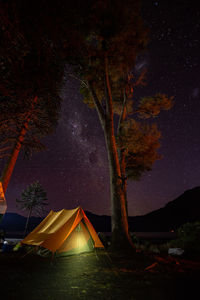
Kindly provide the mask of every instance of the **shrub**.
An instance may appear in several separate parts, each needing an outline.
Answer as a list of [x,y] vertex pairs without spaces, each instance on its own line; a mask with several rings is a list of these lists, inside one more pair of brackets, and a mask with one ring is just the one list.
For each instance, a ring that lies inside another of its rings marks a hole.
[[193,223],[187,223],[183,225],[178,229],[177,234],[178,232],[178,237],[177,239],[172,241],[170,244],[171,247],[179,247],[183,249],[186,253],[191,254],[200,254],[200,222],[195,222]]
[[139,240],[137,236],[132,232],[130,232],[130,234],[132,241],[134,244],[138,244],[139,242]]

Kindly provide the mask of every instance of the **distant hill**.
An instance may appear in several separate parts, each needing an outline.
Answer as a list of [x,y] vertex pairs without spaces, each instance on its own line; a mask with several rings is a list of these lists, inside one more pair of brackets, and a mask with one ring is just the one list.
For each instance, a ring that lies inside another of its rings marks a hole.
[[184,223],[191,222],[200,221],[200,187],[196,187],[186,191],[180,196],[174,200],[166,204],[164,207],[142,216],[130,217],[130,231],[170,231],[175,229],[179,227]]
[[[192,189],[185,192],[180,196],[174,200],[165,205],[164,207],[142,216],[129,217],[129,221],[130,231],[137,231],[135,232],[147,231],[152,232],[150,231],[159,232],[170,231],[179,227],[183,224],[189,222],[200,221],[200,187],[196,187]],[[3,220],[0,224],[0,228],[3,228],[7,232],[23,232],[25,227],[26,218],[18,214],[12,213],[6,213]],[[111,220],[110,216],[102,215],[100,216],[86,211],[85,213],[95,228],[97,232],[111,232]],[[29,231],[31,231],[41,222],[43,218],[37,217],[31,217],[29,225]]]
[[[14,236],[17,235],[18,232],[22,232],[23,233],[24,231],[27,218],[18,214],[14,213],[6,213],[3,218],[2,222],[0,224],[0,229],[5,229],[3,230],[7,233],[12,232]],[[37,217],[32,217],[30,218],[29,227],[29,231],[31,231],[41,222],[43,218]]]

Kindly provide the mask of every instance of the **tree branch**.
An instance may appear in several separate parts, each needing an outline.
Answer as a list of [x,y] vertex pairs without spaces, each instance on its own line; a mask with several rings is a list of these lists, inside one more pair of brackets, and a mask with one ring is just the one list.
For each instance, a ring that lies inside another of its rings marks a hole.
[[84,86],[88,88],[88,86],[86,82],[75,75],[71,73],[68,73],[66,74],[73,78],[81,82]]
[[127,110],[126,107],[126,93],[124,89],[124,96],[122,108],[121,114],[118,122],[117,133],[118,136],[119,132],[122,122],[125,120]]
[[0,152],[6,151],[11,149],[11,146],[9,146],[7,147],[2,148],[1,147]]
[[94,104],[95,104],[95,107],[99,116],[99,118],[103,127],[105,127],[105,115],[104,110],[100,102],[94,89],[93,85],[91,81],[88,81],[88,87],[92,96]]

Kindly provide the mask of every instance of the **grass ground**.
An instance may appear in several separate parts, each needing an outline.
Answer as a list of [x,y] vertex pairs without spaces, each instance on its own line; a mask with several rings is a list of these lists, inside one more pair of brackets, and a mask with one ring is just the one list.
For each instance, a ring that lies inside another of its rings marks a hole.
[[85,254],[56,258],[51,262],[49,258],[41,257],[33,254],[25,255],[22,253],[0,253],[0,295],[1,299],[15,300],[19,299],[38,300],[60,300],[64,299],[71,300],[81,299],[88,300],[111,299],[116,300],[120,299],[137,300],[145,299],[152,300],[194,299],[199,294],[200,262],[153,255],[146,255],[138,253],[125,257],[119,255],[107,254],[103,251],[99,251]]

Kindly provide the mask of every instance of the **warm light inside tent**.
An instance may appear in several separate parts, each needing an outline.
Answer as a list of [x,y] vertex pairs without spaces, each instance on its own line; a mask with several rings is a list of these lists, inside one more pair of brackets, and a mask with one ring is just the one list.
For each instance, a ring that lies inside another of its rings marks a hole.
[[[90,240],[90,236],[89,234],[83,224],[79,223],[75,230],[74,246],[73,244],[73,246],[77,254],[82,252],[91,250],[88,244],[89,240]],[[85,230],[87,231],[85,232],[84,232]]]
[[79,223],[75,229],[70,235],[68,239],[63,243],[63,245],[59,248],[58,253],[69,252],[78,254],[84,252],[85,252],[93,250],[93,245],[94,243],[88,231],[83,223]]
[[85,245],[87,241],[86,240],[82,233],[80,234],[78,234],[77,237],[77,248],[80,249]]

